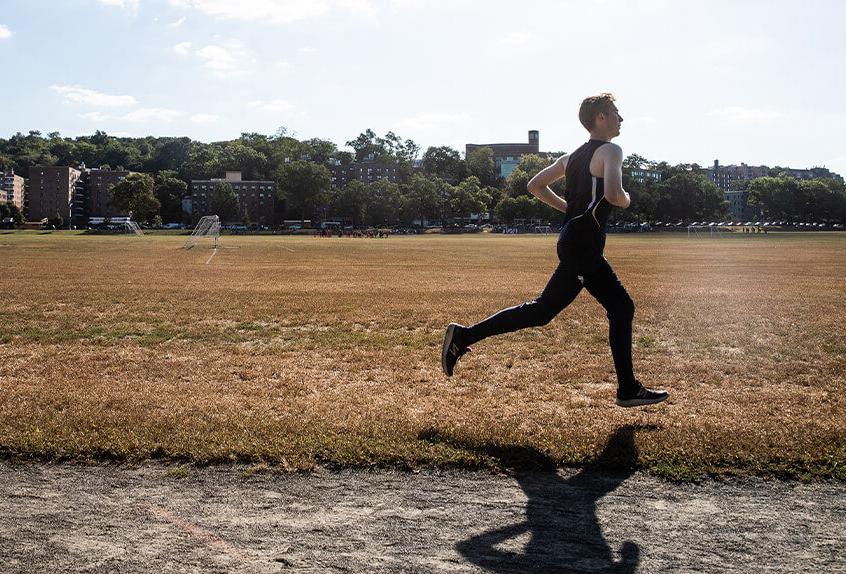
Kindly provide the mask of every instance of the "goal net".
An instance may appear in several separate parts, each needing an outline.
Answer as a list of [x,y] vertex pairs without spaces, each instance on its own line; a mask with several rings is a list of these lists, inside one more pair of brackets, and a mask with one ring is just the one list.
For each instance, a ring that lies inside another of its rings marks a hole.
[[199,241],[205,237],[209,237],[213,239],[213,247],[217,249],[220,232],[220,221],[217,215],[211,216],[203,216],[199,221],[188,239],[184,245],[184,249],[192,249]]
[[128,234],[132,233],[138,236],[143,236],[144,234],[137,222],[131,221],[126,221],[124,224],[124,231]]
[[705,237],[713,238],[717,237],[721,237],[730,232],[730,230],[724,227],[716,226],[708,226],[688,225],[687,230],[688,238]]

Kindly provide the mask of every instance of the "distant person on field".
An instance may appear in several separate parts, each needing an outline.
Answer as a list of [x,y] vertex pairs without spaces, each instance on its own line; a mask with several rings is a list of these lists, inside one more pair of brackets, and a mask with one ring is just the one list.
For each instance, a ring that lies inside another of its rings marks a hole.
[[[565,214],[557,246],[559,264],[540,296],[535,300],[503,310],[469,328],[452,322],[447,328],[442,351],[442,368],[447,376],[452,376],[456,362],[477,342],[492,336],[547,324],[585,289],[606,309],[609,322],[609,340],[618,381],[616,404],[623,407],[641,406],[661,402],[668,398],[668,392],[647,389],[634,377],[632,361],[632,324],[635,307],[633,301],[603,255],[606,222],[614,206],[626,209],[630,203],[630,196],[622,187],[622,149],[610,141],[619,134],[622,121],[612,95],[605,93],[584,99],[579,110],[579,119],[590,134],[590,140],[571,154],[561,156],[551,165],[539,172],[528,184],[528,190],[540,200]],[[562,178],[566,181],[564,197],[557,196],[548,186]]]

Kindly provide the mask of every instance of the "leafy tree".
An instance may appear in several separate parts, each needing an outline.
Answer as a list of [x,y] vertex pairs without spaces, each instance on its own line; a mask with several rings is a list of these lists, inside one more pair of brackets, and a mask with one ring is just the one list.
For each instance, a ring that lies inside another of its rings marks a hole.
[[[543,169],[552,163],[551,161],[540,157],[534,154],[527,154],[522,156],[518,165],[511,173],[506,181],[506,186],[509,196],[514,197],[518,197],[522,195],[530,195],[528,188],[529,181]],[[557,184],[553,186],[554,191],[563,193],[563,189],[562,184]]]
[[0,221],[1,221],[7,218],[11,218],[13,227],[24,223],[23,215],[17,205],[3,201],[0,201]]
[[161,205],[160,210],[162,219],[168,222],[178,222],[183,219],[182,200],[187,193],[188,187],[186,183],[177,177],[177,172],[170,170],[164,170],[157,174],[155,180],[155,194]]
[[374,132],[368,128],[356,138],[345,143],[345,145],[354,149],[356,161],[372,160],[379,161],[384,161],[391,156],[389,151],[384,144],[384,140],[379,140]]
[[368,199],[368,192],[367,185],[358,179],[354,179],[348,182],[346,186],[333,192],[330,203],[330,207],[333,215],[343,217],[350,218],[354,226],[359,226],[364,223],[365,215]]
[[24,215],[18,206],[12,203],[11,202],[8,206],[9,215],[8,216],[12,218],[14,225],[18,226],[23,224],[25,221]]
[[286,202],[289,209],[300,215],[301,220],[305,220],[307,213],[313,213],[320,206],[325,204],[332,184],[331,173],[326,167],[315,163],[298,160],[284,164],[276,173],[277,189],[278,198]]
[[373,226],[378,226],[391,225],[399,220],[400,211],[402,200],[399,190],[399,185],[384,178],[368,184],[368,196],[365,215],[365,224]]
[[267,157],[262,153],[252,148],[245,145],[239,141],[227,143],[221,150],[218,156],[220,171],[241,171],[243,179],[248,180],[256,180],[265,179],[267,167]]
[[53,228],[58,229],[62,229],[64,226],[64,219],[61,214],[57,212],[54,217],[48,219],[48,224],[52,226]]
[[219,150],[216,149],[209,145],[198,142],[193,142],[189,149],[187,158],[180,168],[180,175],[183,180],[188,181],[195,179],[209,179],[212,177],[217,177],[221,175],[222,167]]
[[328,140],[324,140],[317,138],[312,138],[301,142],[301,153],[306,160],[321,164],[328,164],[331,159],[337,154],[337,146],[332,142]]
[[507,224],[511,224],[517,219],[531,220],[536,219],[551,221],[564,215],[552,208],[547,206],[534,197],[526,194],[515,197],[507,197],[498,203],[495,209],[495,214],[498,220]]
[[240,213],[240,205],[238,197],[229,183],[221,181],[216,183],[210,195],[209,203],[209,207],[212,213],[218,215],[221,222],[229,222],[237,220]]
[[660,197],[658,201],[658,210],[663,220],[716,220],[724,218],[728,213],[728,203],[724,198],[723,192],[712,182],[704,176],[690,172],[682,172],[662,182],[658,186]]
[[514,198],[524,195],[530,195],[528,188],[528,183],[531,178],[528,173],[519,167],[516,167],[506,179],[508,195]]
[[408,139],[404,140],[390,131],[383,137],[378,137],[371,129],[367,129],[355,139],[349,141],[345,144],[354,149],[356,161],[370,160],[387,163],[410,164],[418,155],[420,148],[413,140]]
[[382,149],[386,150],[388,154],[399,162],[412,162],[417,156],[420,150],[420,146],[416,144],[413,140],[408,139],[404,141],[398,136],[390,130],[383,138],[376,138],[376,142]]
[[111,204],[119,211],[132,214],[138,221],[150,221],[159,213],[160,203],[154,194],[154,179],[147,174],[131,173],[111,188]]
[[801,217],[799,181],[790,177],[762,177],[754,179],[748,186],[749,195],[748,204],[753,207],[762,210],[767,217],[792,219]]
[[511,224],[515,219],[519,217],[518,212],[518,203],[517,198],[511,197],[504,197],[496,206],[494,212],[497,220],[506,224]]
[[521,157],[517,167],[526,173],[529,177],[529,179],[533,178],[537,173],[552,163],[551,161],[534,154],[526,154]]
[[344,151],[336,152],[336,159],[342,164],[340,165],[347,166],[354,162],[355,157],[352,153]]
[[833,179],[802,180],[799,184],[801,206],[800,217],[808,221],[842,221],[844,217],[844,207],[846,207],[846,195],[844,191],[843,184]]
[[466,164],[462,160],[458,151],[448,146],[441,146],[439,147],[429,147],[424,154],[422,160],[423,171],[429,175],[438,177],[450,182],[457,182],[464,178],[466,174]]
[[124,143],[115,139],[110,139],[102,149],[100,156],[100,161],[107,163],[118,169],[122,168],[130,170],[137,170],[142,168],[141,152],[135,147],[127,145]]
[[451,188],[447,206],[449,215],[454,218],[460,218],[468,215],[472,213],[485,213],[490,197],[481,187],[478,178],[471,176],[462,181],[461,183]]
[[155,149],[148,167],[149,171],[157,172],[166,170],[173,171],[178,171],[187,160],[192,143],[192,139],[185,137],[178,138],[159,138],[156,142]]
[[649,160],[637,154],[629,154],[623,161],[622,167],[624,172],[630,172],[633,170],[649,169],[654,165]]
[[748,183],[749,205],[762,210],[767,218],[807,221],[842,221],[846,215],[846,192],[842,183],[833,179],[805,180],[801,181],[791,177],[760,177]]
[[470,152],[465,160],[467,165],[467,173],[478,178],[481,184],[487,186],[495,186],[499,179],[492,149],[488,147],[477,148]]
[[78,165],[80,161],[77,147],[72,140],[62,138],[58,136],[58,132],[52,132],[50,136],[56,135],[50,138],[49,147],[50,154],[55,157],[56,165],[66,165],[71,166]]
[[414,175],[409,183],[401,186],[402,200],[402,219],[407,224],[411,224],[414,220],[433,219],[438,218],[443,209],[442,198],[439,192],[437,183],[421,175]]

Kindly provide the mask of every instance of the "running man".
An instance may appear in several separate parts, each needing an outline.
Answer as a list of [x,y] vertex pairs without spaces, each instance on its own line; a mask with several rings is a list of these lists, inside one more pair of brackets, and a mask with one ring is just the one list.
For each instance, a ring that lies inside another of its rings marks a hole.
[[[446,376],[452,376],[456,362],[477,342],[492,336],[547,324],[585,288],[606,310],[609,322],[609,340],[618,381],[616,404],[622,407],[634,407],[658,403],[668,398],[669,392],[646,389],[634,376],[632,361],[632,324],[635,307],[633,301],[603,255],[606,223],[613,207],[627,208],[630,204],[629,194],[622,187],[622,149],[610,141],[620,134],[621,117],[611,94],[604,93],[584,99],[579,110],[579,120],[590,134],[590,140],[571,154],[560,157],[551,165],[539,172],[528,184],[528,191],[540,200],[565,214],[557,246],[559,264],[540,296],[535,300],[502,310],[477,324],[467,327],[454,323],[447,327],[442,354],[442,366]],[[565,182],[564,198],[557,195],[549,185],[563,178]]]

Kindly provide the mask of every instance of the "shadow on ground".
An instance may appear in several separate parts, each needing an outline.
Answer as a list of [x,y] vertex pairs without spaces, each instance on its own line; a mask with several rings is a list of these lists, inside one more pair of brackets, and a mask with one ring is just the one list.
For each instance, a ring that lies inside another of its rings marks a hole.
[[[526,519],[519,523],[485,532],[458,543],[456,549],[472,563],[496,573],[631,573],[637,571],[641,549],[631,541],[622,542],[618,560],[603,536],[596,513],[596,501],[619,487],[635,470],[638,457],[634,439],[635,431],[647,431],[654,427],[628,425],[618,429],[609,438],[601,454],[574,476],[565,479],[558,473],[555,461],[533,447],[466,444],[433,431],[424,432],[419,438],[486,455],[495,459],[500,467],[515,469],[515,477],[528,499],[525,511]],[[511,539],[527,536],[528,541],[520,553],[504,549]]]

